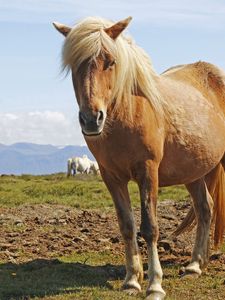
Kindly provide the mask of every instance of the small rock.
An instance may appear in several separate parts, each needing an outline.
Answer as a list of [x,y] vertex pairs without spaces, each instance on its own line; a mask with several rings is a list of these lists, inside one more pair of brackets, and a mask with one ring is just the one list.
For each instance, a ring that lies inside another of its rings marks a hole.
[[15,264],[16,264],[16,260],[13,258],[12,253],[11,253],[7,250],[1,253],[4,254],[10,262],[10,263]]
[[72,242],[63,242],[63,247],[68,247],[72,246]]
[[37,216],[37,218],[36,216],[34,220],[35,222],[35,223],[40,225],[43,224],[44,224],[44,219]]
[[22,226],[23,225],[23,221],[21,219],[18,219],[14,220],[13,224],[17,226]]
[[[35,253],[39,254],[40,252],[40,248],[36,247],[38,248],[35,248],[31,251],[34,253]],[[53,245],[53,247],[54,247],[54,246]]]
[[73,242],[83,242],[85,240],[81,237],[75,237],[73,240]]
[[7,233],[7,236],[10,237],[18,237],[19,235],[19,233],[15,232],[14,232]]
[[110,242],[115,243],[119,243],[119,241],[120,241],[118,236],[114,236],[116,237],[112,237],[110,238]]
[[80,230],[82,231],[80,232],[84,233],[88,233],[90,230],[88,228],[84,228]]
[[57,223],[56,219],[49,219],[48,222],[49,224],[53,224],[53,225]]
[[164,230],[168,231],[172,229],[174,224],[176,224],[176,222],[173,222],[173,224],[166,224],[164,228]]
[[169,264],[174,263],[177,259],[177,257],[175,255],[171,254],[169,255],[164,255],[161,257],[161,261],[164,263]]
[[95,241],[99,243],[105,243],[109,242],[109,239],[100,238],[95,240]]
[[63,236],[65,238],[73,238],[73,235],[72,234],[64,233]]
[[210,258],[210,260],[217,260],[224,254],[220,252],[221,253],[216,253],[211,255]]
[[52,241],[58,241],[59,239],[59,237],[55,236],[49,236],[49,238],[48,239]]
[[23,244],[23,246],[27,247],[25,246],[30,247],[33,245],[35,245],[30,241],[25,241]]
[[17,241],[13,238],[14,239],[11,238],[7,240],[9,241],[8,242],[11,244],[15,243]]
[[63,225],[66,225],[67,224],[67,220],[63,218],[62,218],[58,220],[59,223]]
[[173,241],[165,239],[160,241],[159,241],[158,245],[160,246],[158,247],[162,247],[166,250],[164,251],[170,251],[174,246]]
[[16,258],[17,258],[21,255],[19,254],[14,252],[10,252],[10,256],[15,259]]
[[106,214],[104,213],[100,214],[98,214],[98,215],[100,219],[104,219],[104,220],[108,218]]
[[53,235],[54,234],[61,234],[61,231],[59,229],[55,228],[52,230]]
[[5,243],[0,243],[0,250],[6,250],[6,249],[11,247],[13,245]]
[[177,216],[175,216],[171,214],[167,215],[168,214],[164,214],[163,213],[162,218],[169,220],[172,220],[177,221]]
[[183,204],[179,207],[178,208],[178,209],[183,210],[189,208],[190,208],[191,204],[189,203],[185,203]]
[[167,199],[163,200],[159,205],[160,207],[160,204],[164,207],[166,206],[169,207],[173,206],[174,202],[174,201],[170,199]]
[[162,240],[166,239],[168,235],[162,232],[164,230],[160,229],[160,240]]
[[158,249],[158,253],[161,254],[165,253],[165,249],[163,247],[159,247]]

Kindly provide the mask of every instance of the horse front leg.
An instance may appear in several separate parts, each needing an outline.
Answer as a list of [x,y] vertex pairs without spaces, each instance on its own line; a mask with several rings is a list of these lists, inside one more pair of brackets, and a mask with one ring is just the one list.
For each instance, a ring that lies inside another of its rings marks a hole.
[[121,181],[117,179],[113,176],[107,173],[101,169],[101,174],[106,185],[108,189],[112,196],[115,206],[117,214],[120,229],[124,242],[125,246],[126,262],[126,275],[124,283],[122,288],[126,290],[131,294],[141,291],[141,285],[143,278],[143,269],[140,255],[137,243],[136,234],[136,228],[132,210],[127,186],[127,182]]
[[163,274],[159,259],[157,247],[157,243],[159,234],[157,219],[157,207],[158,185],[158,164],[152,161],[147,161],[143,167],[144,172],[141,173],[137,178],[137,180],[140,192],[141,204],[141,233],[147,244],[148,254],[148,272],[149,284],[147,290],[147,299],[152,300],[159,300],[164,299],[165,293],[161,286]]

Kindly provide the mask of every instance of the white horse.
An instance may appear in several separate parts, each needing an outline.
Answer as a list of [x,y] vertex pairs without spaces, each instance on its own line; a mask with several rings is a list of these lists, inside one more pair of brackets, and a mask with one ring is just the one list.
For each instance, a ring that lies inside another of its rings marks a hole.
[[75,168],[76,170],[75,165],[75,159],[77,158],[69,158],[67,161],[67,177],[72,176],[70,175],[74,176],[75,174]]
[[98,163],[95,161],[90,161],[91,167],[90,166],[90,171],[92,171],[95,175],[100,174]]
[[78,173],[78,172],[83,174],[84,173],[88,174],[91,172],[96,175],[100,173],[98,164],[96,161],[92,161],[89,159],[88,159],[87,155],[83,155],[82,159],[81,157],[79,157],[69,158],[67,164],[67,174],[68,178],[71,174],[73,176]]
[[83,155],[82,159],[81,157],[79,157],[69,158],[67,164],[67,176],[73,175],[73,176],[79,172],[79,173],[84,174],[84,173],[89,174],[91,166],[91,162],[87,156],[88,155]]

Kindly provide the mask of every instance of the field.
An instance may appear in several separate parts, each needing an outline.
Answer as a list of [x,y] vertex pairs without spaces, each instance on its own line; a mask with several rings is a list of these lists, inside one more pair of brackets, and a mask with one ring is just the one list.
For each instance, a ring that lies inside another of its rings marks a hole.
[[[66,178],[64,173],[45,176],[0,176],[0,223],[1,227],[0,246],[0,300],[25,300],[32,299],[59,300],[80,299],[84,300],[139,299],[144,299],[147,280],[144,281],[143,292],[135,297],[127,295],[119,289],[125,275],[123,245],[117,223],[112,201],[100,177],[79,175],[74,178]],[[167,300],[190,299],[225,299],[225,260],[224,247],[216,251],[211,249],[210,264],[199,279],[180,279],[179,274],[180,268],[187,263],[190,257],[194,236],[193,232],[177,238],[172,238],[171,234],[190,207],[190,200],[183,186],[161,189],[159,193],[159,217],[160,231],[159,252],[164,274],[163,286],[167,293]],[[138,227],[140,223],[140,212],[137,186],[132,182],[129,187]],[[145,271],[147,261],[145,244],[139,233],[137,238],[142,254]]]

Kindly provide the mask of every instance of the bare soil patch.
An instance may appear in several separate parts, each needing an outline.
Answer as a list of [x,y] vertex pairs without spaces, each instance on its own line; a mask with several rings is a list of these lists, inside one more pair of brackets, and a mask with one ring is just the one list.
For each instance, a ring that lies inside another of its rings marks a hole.
[[[124,251],[122,238],[119,232],[116,216],[114,211],[103,212],[99,210],[79,210],[69,207],[57,205],[25,205],[17,208],[5,208],[0,209],[0,223],[1,227],[0,246],[0,260],[4,262],[20,263],[25,262],[39,258],[45,259],[68,255],[74,252],[80,253],[84,252],[109,250],[118,255],[123,255]],[[178,202],[167,200],[159,203],[158,208],[159,224],[160,228],[159,251],[161,262],[166,264],[175,263],[186,263],[190,258],[194,237],[193,232],[175,238],[171,235],[188,210],[191,205],[186,202]],[[144,241],[138,232],[137,239],[143,255],[146,259],[146,247]],[[225,254],[218,254],[212,256],[212,260],[216,258],[223,263],[225,262]],[[140,224],[140,212],[137,208],[134,212],[136,218],[138,229]]]

